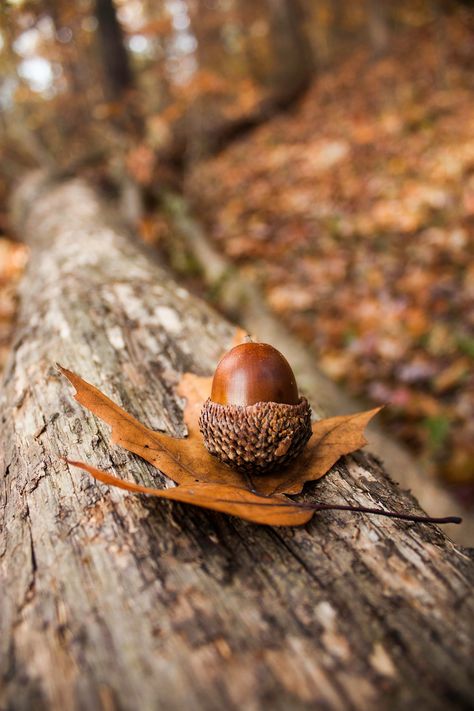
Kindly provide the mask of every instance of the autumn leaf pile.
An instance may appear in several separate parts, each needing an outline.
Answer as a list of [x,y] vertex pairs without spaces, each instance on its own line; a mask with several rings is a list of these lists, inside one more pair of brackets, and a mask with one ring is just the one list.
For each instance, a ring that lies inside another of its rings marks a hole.
[[319,363],[326,373],[376,404],[386,402],[391,431],[424,457],[465,495],[474,489],[474,393],[473,389],[474,325],[474,172],[473,29],[464,16],[453,15],[443,23],[444,37],[435,37],[435,26],[404,33],[386,56],[374,61],[365,51],[355,52],[345,63],[320,76],[297,110],[277,118],[242,139],[215,158],[199,164],[187,179],[187,191],[217,246],[261,284],[272,310],[300,337],[314,348]]

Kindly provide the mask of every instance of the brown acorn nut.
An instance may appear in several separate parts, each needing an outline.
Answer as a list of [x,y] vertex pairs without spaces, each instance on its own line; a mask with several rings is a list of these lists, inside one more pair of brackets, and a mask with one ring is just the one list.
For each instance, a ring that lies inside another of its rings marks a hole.
[[307,400],[299,395],[294,375],[288,362],[280,352],[268,344],[249,342],[236,346],[227,353],[218,364],[213,379],[211,396],[203,405],[199,420],[199,425],[207,450],[221,461],[239,471],[255,474],[263,474],[277,467],[286,465],[302,451],[311,435],[311,410]]

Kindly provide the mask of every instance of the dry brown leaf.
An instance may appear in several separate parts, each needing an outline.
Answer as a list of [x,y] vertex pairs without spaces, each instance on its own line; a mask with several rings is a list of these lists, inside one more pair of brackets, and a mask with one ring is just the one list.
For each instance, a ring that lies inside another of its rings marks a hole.
[[[299,504],[287,498],[284,493],[299,493],[306,481],[319,478],[333,465],[340,455],[354,450],[365,443],[363,432],[365,425],[380,408],[368,412],[323,420],[313,425],[314,440],[297,463],[279,474],[258,478],[259,491],[250,491],[237,473],[220,464],[208,455],[202,444],[197,426],[200,405],[210,386],[210,379],[186,374],[182,379],[180,391],[187,394],[186,420],[189,427],[189,437],[178,439],[148,429],[112,402],[98,390],[71,372],[60,367],[61,371],[77,389],[76,399],[112,426],[113,440],[159,467],[180,485],[170,489],[157,489],[122,480],[85,463],[66,459],[69,464],[83,469],[96,479],[106,484],[134,492],[190,504],[236,516],[255,523],[277,526],[291,526],[302,525],[309,521],[317,510],[346,510],[370,513],[412,521],[440,523],[460,523],[461,519],[453,516],[439,519],[372,508],[333,504]],[[204,477],[218,477],[221,471],[223,479],[211,482]],[[236,483],[227,483],[233,476]]]
[[[190,422],[191,427],[189,436],[185,438],[175,438],[148,428],[122,409],[96,388],[65,368],[58,366],[63,375],[69,380],[76,389],[75,399],[94,414],[112,427],[112,442],[141,457],[159,469],[178,484],[187,484],[202,481],[207,483],[226,484],[237,486],[245,486],[245,480],[241,475],[220,463],[208,453],[204,446],[197,426]],[[199,408],[199,403],[191,403],[192,409]],[[206,377],[202,381],[210,381]]]
[[147,494],[156,497],[194,505],[204,508],[236,516],[254,523],[276,526],[294,526],[306,524],[312,517],[315,511],[290,501],[284,498],[268,497],[259,496],[245,489],[231,486],[202,483],[192,484],[184,484],[174,488],[161,490],[140,485],[120,479],[85,463],[66,459],[67,463],[85,470],[99,482],[137,493]]
[[316,512],[332,510],[347,511],[373,514],[415,522],[430,523],[461,523],[462,519],[455,516],[436,518],[370,507],[320,503],[310,504],[299,504],[280,496],[265,497],[241,488],[224,485],[217,485],[202,483],[180,486],[170,489],[161,490],[122,480],[101,470],[82,462],[66,459],[67,463],[85,470],[94,478],[102,483],[129,491],[189,504],[233,515],[255,523],[276,526],[291,526],[302,525],[308,522]]
[[[112,441],[150,462],[178,484],[194,484],[198,482],[248,488],[248,480],[241,474],[222,464],[208,453],[204,446],[198,425],[200,408],[210,392],[211,378],[205,378],[189,373],[184,374],[178,387],[178,394],[186,398],[184,420],[188,430],[188,438],[178,439],[149,429],[119,407],[97,389],[70,371],[61,367],[61,371],[76,388],[75,399],[112,427]],[[313,435],[301,457],[288,467],[265,476],[255,477],[252,483],[255,492],[263,495],[300,493],[306,481],[313,481],[323,476],[340,457],[361,447],[366,443],[363,433],[365,426],[380,408],[371,411],[321,420],[313,425]]]
[[[166,434],[151,430],[137,420],[108,398],[99,390],[72,372],[58,365],[59,370],[71,383],[76,389],[75,399],[81,404],[112,427],[112,442],[141,457],[156,467],[178,484],[193,483],[200,481],[238,486],[245,486],[245,481],[241,475],[215,460],[205,449],[197,425],[198,410],[194,428],[194,418],[190,419],[191,430],[187,438],[174,438]],[[193,397],[189,399],[189,407],[194,411],[210,394],[211,378],[200,378],[196,377],[196,387],[193,391]],[[248,333],[242,329],[236,327],[231,345],[237,345],[243,341]],[[197,402],[202,395],[203,400]]]
[[72,384],[76,388],[75,399],[94,414],[112,427],[112,441],[127,450],[138,455],[158,468],[177,483],[182,484],[194,483],[199,480],[190,466],[193,460],[185,456],[187,439],[178,439],[149,429],[117,405],[96,388],[72,372],[58,365],[59,370]]

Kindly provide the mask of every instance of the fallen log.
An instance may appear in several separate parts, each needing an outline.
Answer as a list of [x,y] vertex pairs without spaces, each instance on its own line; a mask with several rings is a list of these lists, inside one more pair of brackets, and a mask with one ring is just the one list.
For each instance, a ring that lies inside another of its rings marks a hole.
[[[473,705],[472,654],[474,565],[467,549],[458,548],[436,527],[342,512],[322,512],[302,528],[271,528],[168,501],[155,501],[98,485],[85,474],[69,468],[61,457],[79,458],[119,476],[154,486],[170,486],[166,477],[140,459],[109,443],[109,428],[79,406],[53,364],[58,361],[91,382],[149,427],[182,436],[182,402],[173,391],[181,371],[209,374],[234,335],[232,326],[178,285],[134,243],[92,191],[79,180],[53,184],[42,176],[32,176],[16,191],[13,220],[32,252],[22,287],[18,330],[1,392],[0,582],[2,593],[0,621],[0,709],[13,709],[276,709],[463,709]],[[325,479],[308,487],[307,499],[420,512],[416,501],[392,482],[377,459],[365,452],[341,459]]]

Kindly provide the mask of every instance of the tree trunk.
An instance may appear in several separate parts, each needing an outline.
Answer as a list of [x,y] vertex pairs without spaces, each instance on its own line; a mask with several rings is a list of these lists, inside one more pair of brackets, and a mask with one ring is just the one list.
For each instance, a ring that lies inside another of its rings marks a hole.
[[132,87],[133,81],[128,55],[124,45],[122,29],[118,20],[113,0],[95,0],[95,12],[98,24],[98,40],[103,69],[105,92],[108,99],[116,101],[120,100],[124,92]]
[[311,45],[305,33],[303,26],[303,11],[299,4],[299,0],[265,0],[268,10],[270,29],[270,37],[274,58],[274,67],[272,83],[276,87],[275,93],[279,95],[284,103],[291,101],[293,97],[299,96],[309,85],[313,74],[314,60]]
[[376,56],[382,55],[387,49],[389,34],[387,14],[387,5],[381,0],[368,0],[367,14],[368,18],[368,28],[369,36],[373,51]]
[[[231,343],[232,327],[203,303],[190,296],[133,244],[86,185],[79,181],[55,185],[33,176],[16,192],[16,227],[31,247],[31,261],[23,283],[18,331],[2,392],[0,523],[0,582],[3,595],[0,622],[0,709],[22,709],[259,709],[424,709],[432,711],[473,707],[474,693],[472,678],[473,564],[467,551],[453,545],[438,528],[340,512],[323,512],[302,529],[272,529],[190,507],[134,496],[93,483],[86,475],[69,469],[60,456],[79,458],[123,476],[166,486],[166,478],[143,461],[109,444],[109,429],[72,400],[70,388],[53,367],[56,360],[80,374],[152,428],[183,435],[182,402],[172,392],[180,371],[211,372],[221,351]],[[324,480],[308,487],[308,499],[416,510],[416,501],[391,482],[376,459],[361,453],[342,459]]]

